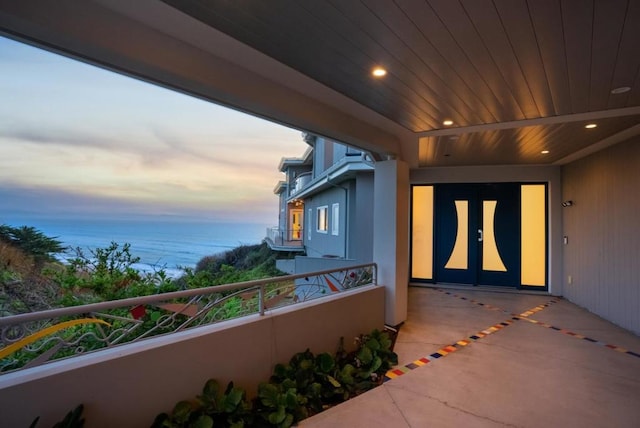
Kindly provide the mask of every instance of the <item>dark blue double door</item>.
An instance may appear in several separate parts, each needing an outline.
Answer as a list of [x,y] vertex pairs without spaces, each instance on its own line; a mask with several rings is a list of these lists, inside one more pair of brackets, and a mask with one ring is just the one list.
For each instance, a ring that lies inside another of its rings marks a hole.
[[520,282],[520,227],[520,183],[498,183],[496,184],[441,184],[435,186],[435,278],[436,282],[468,284],[510,286],[518,286]]

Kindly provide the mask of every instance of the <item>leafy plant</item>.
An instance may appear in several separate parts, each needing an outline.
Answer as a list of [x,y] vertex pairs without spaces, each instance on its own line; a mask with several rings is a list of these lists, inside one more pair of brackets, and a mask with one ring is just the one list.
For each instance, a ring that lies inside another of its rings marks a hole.
[[[68,260],[68,264],[62,269],[51,270],[48,272],[51,278],[65,290],[72,294],[77,303],[73,300],[63,302],[67,305],[88,303],[86,301],[113,300],[175,290],[165,271],[161,269],[153,273],[142,273],[133,267],[141,258],[132,255],[130,244],[126,243],[121,246],[114,241],[107,247],[90,250],[88,255],[79,247],[74,249],[75,257]],[[77,299],[84,296],[86,299]]]
[[205,384],[202,391],[202,395],[198,396],[195,402],[183,401],[178,402],[170,414],[164,413],[158,415],[152,424],[152,428],[166,427],[171,428],[207,428],[215,426],[225,426],[235,428],[242,428],[249,425],[253,418],[250,405],[245,398],[245,391],[234,386],[233,381],[228,384],[223,394],[216,380],[210,379]]
[[297,391],[301,394],[306,397],[306,401],[309,412],[313,413],[317,413],[323,410],[327,402],[334,401],[334,396],[340,396],[343,392],[342,386],[335,376],[337,367],[336,360],[333,356],[327,353],[323,353],[316,356],[308,350],[294,355],[287,365],[277,364],[274,368],[274,372],[271,378],[272,383],[283,383],[287,380],[292,381]]
[[280,384],[270,383],[260,383],[258,390],[258,400],[256,408],[257,413],[261,416],[262,420],[268,423],[268,426],[272,426],[280,428],[287,428],[291,426],[296,422],[306,418],[308,415],[305,405],[307,401],[305,397],[297,392],[294,381],[287,379]]
[[[80,404],[74,409],[68,412],[63,420],[54,424],[52,428],[83,428],[84,426],[85,420],[82,415],[84,408],[82,404]],[[39,417],[35,417],[37,418],[31,423],[30,428],[35,428],[39,421]]]
[[224,394],[220,394],[218,383],[214,380],[209,380],[195,402],[181,401],[174,408],[171,414],[160,414],[153,423],[152,428],[210,427],[220,424],[237,428],[247,426],[287,428],[312,415],[374,387],[380,383],[386,371],[397,363],[397,356],[392,349],[392,341],[387,332],[374,330],[370,333],[356,337],[357,350],[351,353],[345,351],[342,338],[335,356],[324,352],[316,356],[308,349],[293,356],[287,364],[277,364],[269,381],[258,385],[258,394],[251,407],[245,400],[244,391],[235,388],[230,382]]
[[359,346],[359,348],[356,354],[355,365],[361,371],[357,374],[361,379],[366,380],[368,379],[373,382],[377,382],[390,368],[398,363],[397,355],[392,349],[392,341],[387,332],[382,332],[376,329],[369,334],[360,336],[356,339]]

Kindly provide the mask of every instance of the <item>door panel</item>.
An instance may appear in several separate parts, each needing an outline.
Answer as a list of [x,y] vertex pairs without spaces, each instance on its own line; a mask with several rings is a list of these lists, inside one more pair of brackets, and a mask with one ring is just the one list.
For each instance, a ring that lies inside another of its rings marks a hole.
[[436,281],[469,284],[517,286],[519,281],[520,241],[519,185],[514,183],[501,183],[497,184],[449,184],[437,185],[435,190],[436,212],[435,220],[436,226]]
[[501,183],[499,184],[490,184],[478,185],[478,192],[479,204],[482,208],[479,214],[483,240],[479,242],[479,257],[481,261],[476,284],[514,286],[519,285],[520,271],[520,220],[519,183]]
[[303,222],[302,217],[303,209],[295,209],[290,211],[290,226],[288,240],[293,241],[302,240],[302,223]]
[[443,184],[435,187],[435,225],[436,250],[435,261],[436,266],[435,273],[437,282],[466,283],[471,284],[475,283],[475,275],[477,268],[477,246],[476,242],[477,218],[475,214],[477,207],[476,189],[458,185]]

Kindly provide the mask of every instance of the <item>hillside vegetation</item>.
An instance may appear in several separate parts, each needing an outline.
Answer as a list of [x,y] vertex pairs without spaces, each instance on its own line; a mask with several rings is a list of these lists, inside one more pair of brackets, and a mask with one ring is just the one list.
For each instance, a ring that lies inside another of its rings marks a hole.
[[[276,255],[265,243],[254,245],[243,245],[225,252],[202,258],[194,268],[185,268],[182,276],[175,279],[168,277],[163,268],[151,272],[141,272],[133,267],[140,259],[133,255],[129,244],[120,244],[113,242],[108,247],[85,251],[80,248],[71,249],[65,248],[54,238],[46,236],[32,227],[23,226],[18,228],[2,225],[0,229],[0,316],[118,299],[272,277],[284,274],[275,267]],[[56,260],[55,256],[62,253],[68,254],[65,265]]]

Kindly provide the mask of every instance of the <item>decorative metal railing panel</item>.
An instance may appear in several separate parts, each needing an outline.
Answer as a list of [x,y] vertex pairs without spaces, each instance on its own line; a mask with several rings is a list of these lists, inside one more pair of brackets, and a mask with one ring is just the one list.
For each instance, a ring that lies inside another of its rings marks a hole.
[[345,268],[202,288],[80,306],[55,309],[0,318],[0,374],[36,366],[51,361],[74,356],[152,337],[249,315],[264,315],[265,311],[330,295],[365,285],[376,284],[377,273],[375,264],[365,264]]

